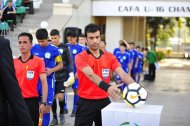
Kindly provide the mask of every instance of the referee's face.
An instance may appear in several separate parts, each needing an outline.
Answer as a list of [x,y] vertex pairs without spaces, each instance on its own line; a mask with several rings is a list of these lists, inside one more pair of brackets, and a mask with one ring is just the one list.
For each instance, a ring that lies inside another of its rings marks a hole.
[[32,46],[32,42],[30,41],[29,37],[25,36],[20,36],[18,40],[19,47],[20,51],[21,54],[25,54],[29,53]]
[[93,32],[88,32],[87,35],[87,44],[89,48],[89,49],[94,50],[98,50],[99,49],[101,40],[100,35],[100,31],[96,31],[96,32],[91,33]]

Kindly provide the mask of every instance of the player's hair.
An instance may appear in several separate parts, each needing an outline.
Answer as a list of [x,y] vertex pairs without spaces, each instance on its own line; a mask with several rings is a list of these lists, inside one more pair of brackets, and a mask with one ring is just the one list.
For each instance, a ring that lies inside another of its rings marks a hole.
[[141,49],[139,48],[142,48],[138,45],[138,46],[135,47]]
[[119,45],[122,46],[126,47],[127,49],[127,45],[124,40],[119,40]]
[[21,36],[25,36],[29,38],[31,44],[33,40],[33,37],[31,33],[23,32],[18,35],[18,40]]
[[135,45],[135,43],[133,42],[129,42],[129,44]]
[[143,49],[146,51],[149,51],[149,49],[147,48]]
[[102,42],[106,45],[107,45],[106,41],[102,40],[101,42]]
[[85,37],[85,35],[84,34],[80,34],[79,37]]
[[59,35],[59,31],[56,29],[52,29],[50,32],[51,37],[52,36]]
[[118,45],[123,46],[126,48],[127,46],[125,42],[122,42]]
[[49,39],[48,38],[48,31],[46,29],[42,28],[38,29],[36,32],[36,36],[37,40]]
[[68,32],[66,36],[69,37],[74,37],[72,38],[77,37],[77,35],[75,31],[72,31]]
[[100,27],[96,24],[91,23],[89,24],[85,27],[85,35],[87,38],[87,33],[90,33],[88,32],[93,33],[94,33],[98,31],[100,31],[100,35],[101,35],[101,31]]

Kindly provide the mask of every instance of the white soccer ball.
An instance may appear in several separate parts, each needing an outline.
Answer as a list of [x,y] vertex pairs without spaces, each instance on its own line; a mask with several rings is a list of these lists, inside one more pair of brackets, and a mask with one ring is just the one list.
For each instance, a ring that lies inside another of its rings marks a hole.
[[62,0],[63,3],[69,3],[70,0]]
[[134,107],[136,107],[144,104],[147,98],[148,94],[146,89],[141,85],[136,83],[133,83],[128,85],[124,88],[123,93],[123,97],[124,101],[133,106]]
[[48,28],[48,22],[46,21],[42,21],[40,25],[41,28],[46,28],[44,29]]

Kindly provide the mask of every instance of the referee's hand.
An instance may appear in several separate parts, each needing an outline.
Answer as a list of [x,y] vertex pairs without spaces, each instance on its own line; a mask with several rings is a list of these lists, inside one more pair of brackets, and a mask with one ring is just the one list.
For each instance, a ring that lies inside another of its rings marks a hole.
[[119,99],[119,95],[117,94],[121,91],[120,90],[118,87],[122,86],[124,84],[120,84],[118,85],[113,85],[109,87],[107,91],[111,98],[115,101],[117,101]]
[[43,115],[46,111],[46,106],[44,104],[40,104],[39,108],[39,112]]

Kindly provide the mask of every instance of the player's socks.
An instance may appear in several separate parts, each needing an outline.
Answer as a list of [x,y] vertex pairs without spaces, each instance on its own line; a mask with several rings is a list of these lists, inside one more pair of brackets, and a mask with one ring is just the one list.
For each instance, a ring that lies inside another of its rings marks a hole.
[[57,119],[56,109],[57,109],[56,99],[53,100],[52,108],[53,118]]
[[63,111],[64,101],[59,101],[60,110],[60,114],[63,114],[64,110]]
[[78,101],[79,97],[79,96],[75,94],[74,96],[73,107],[73,111],[76,111]]
[[50,117],[50,113],[47,113],[43,115],[43,117],[42,126],[48,126],[49,125]]
[[67,93],[64,93],[64,110],[68,110],[67,107]]

